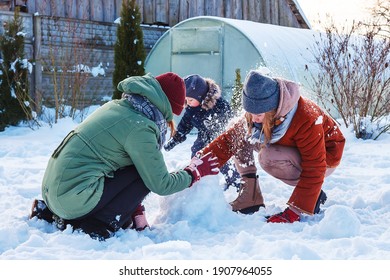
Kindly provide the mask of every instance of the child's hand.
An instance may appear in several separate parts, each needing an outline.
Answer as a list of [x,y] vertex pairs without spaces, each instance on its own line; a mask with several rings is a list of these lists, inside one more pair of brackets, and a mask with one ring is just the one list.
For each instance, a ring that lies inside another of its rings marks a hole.
[[218,159],[217,158],[213,156],[211,152],[208,153],[200,158],[196,157],[196,156],[191,159],[191,163],[183,170],[185,170],[192,175],[193,180],[190,186],[194,183],[198,181],[203,177],[209,175],[215,175],[219,173],[218,163]]
[[173,138],[172,138],[164,145],[164,149],[167,151],[170,151],[172,149],[178,144],[180,143],[178,142]]

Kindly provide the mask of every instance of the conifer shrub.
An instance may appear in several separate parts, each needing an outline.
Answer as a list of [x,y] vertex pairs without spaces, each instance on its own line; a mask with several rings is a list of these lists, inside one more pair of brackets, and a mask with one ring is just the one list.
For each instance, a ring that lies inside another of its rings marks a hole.
[[140,25],[141,17],[138,7],[135,0],[125,0],[122,2],[121,15],[121,19],[117,29],[117,38],[114,50],[115,51],[114,58],[115,68],[113,74],[113,84],[114,88],[113,99],[120,99],[122,94],[117,88],[118,83],[124,79],[131,76],[140,76],[145,74],[144,63],[146,56],[143,40],[143,32]]
[[233,92],[231,100],[231,107],[236,116],[237,115],[238,115],[242,109],[242,103],[241,99],[242,97],[242,93],[243,85],[241,81],[241,75],[240,70],[238,67],[235,71],[236,75],[235,82],[233,89]]
[[23,23],[17,8],[14,14],[14,18],[4,24],[4,34],[0,35],[0,122],[0,131],[2,131],[8,126],[13,125],[17,125],[22,121],[32,119],[31,100],[28,89],[28,77],[30,64],[24,56],[24,42]]

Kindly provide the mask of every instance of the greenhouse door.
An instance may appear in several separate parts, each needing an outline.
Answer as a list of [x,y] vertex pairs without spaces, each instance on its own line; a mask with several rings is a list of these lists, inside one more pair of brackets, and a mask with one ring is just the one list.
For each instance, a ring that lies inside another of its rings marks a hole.
[[170,34],[171,38],[172,53],[171,56],[171,67],[172,71],[183,76],[190,74],[197,74],[214,79],[218,84],[222,84],[222,68],[222,27],[195,27],[193,28],[180,28],[172,29]]

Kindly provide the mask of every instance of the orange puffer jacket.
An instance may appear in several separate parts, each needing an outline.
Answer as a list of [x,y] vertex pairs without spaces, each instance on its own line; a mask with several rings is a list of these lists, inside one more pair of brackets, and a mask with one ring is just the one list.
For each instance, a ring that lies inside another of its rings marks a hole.
[[[338,166],[341,160],[345,143],[345,139],[343,135],[335,121],[323,111],[320,107],[310,100],[299,97],[297,110],[286,133],[279,141],[273,144],[295,147],[298,149],[301,155],[301,164],[302,170],[299,181],[290,198],[288,204],[293,206],[308,214],[312,214],[324,180],[326,168]],[[220,167],[227,162],[236,152],[247,144],[246,138],[247,130],[245,120],[240,120],[229,129],[222,134],[202,150],[204,154],[211,151],[214,155],[218,157]]]

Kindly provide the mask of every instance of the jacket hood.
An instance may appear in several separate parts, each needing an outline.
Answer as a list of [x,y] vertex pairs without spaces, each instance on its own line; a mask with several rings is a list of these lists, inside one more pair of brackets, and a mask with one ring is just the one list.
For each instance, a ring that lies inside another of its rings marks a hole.
[[275,117],[278,118],[285,116],[288,112],[290,112],[293,108],[298,102],[300,97],[300,93],[299,86],[298,84],[292,81],[290,81],[278,78],[275,78],[279,85],[280,91],[280,98],[278,107],[276,113]]
[[215,81],[209,78],[205,78],[205,80],[208,85],[209,89],[206,95],[201,104],[202,109],[207,110],[212,109],[215,105],[217,101],[221,96],[221,90],[220,88]]
[[117,89],[125,93],[131,93],[140,95],[145,97],[154,105],[159,109],[167,121],[171,121],[173,118],[173,114],[171,106],[169,102],[168,98],[161,87],[158,81],[149,73],[143,76],[134,76],[127,78],[122,81],[118,83]]

